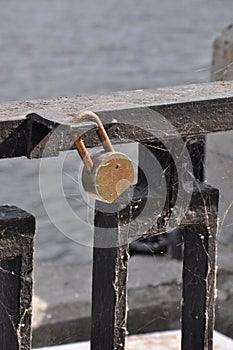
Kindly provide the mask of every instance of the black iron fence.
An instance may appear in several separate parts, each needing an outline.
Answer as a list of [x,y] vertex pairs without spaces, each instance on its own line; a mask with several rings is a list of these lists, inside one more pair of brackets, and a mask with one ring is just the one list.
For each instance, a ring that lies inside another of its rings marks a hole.
[[[72,125],[72,119],[81,110],[90,109],[98,113],[112,141],[116,143],[127,142],[139,142],[138,178],[129,195],[125,194],[113,204],[106,204],[96,201],[94,226],[92,316],[91,339],[91,350],[115,350],[124,349],[127,317],[127,271],[129,256],[129,242],[133,239],[152,236],[173,229],[180,230],[184,241],[183,270],[182,329],[182,349],[212,349],[216,278],[216,246],[218,199],[218,191],[204,183],[203,167],[206,135],[213,132],[233,130],[233,83],[229,82],[222,82],[147,91],[120,92],[112,95],[56,99],[0,104],[0,157],[5,158],[26,156],[32,158],[55,156],[60,152],[74,148],[70,135],[74,127],[83,137],[88,148],[98,145],[98,139],[95,127],[84,124]],[[35,229],[34,217],[16,207],[2,206],[0,210],[0,306],[1,310],[0,323],[0,350],[31,349],[31,316],[33,249],[33,238]],[[159,172],[155,172],[153,160],[159,162]],[[167,187],[164,194],[162,183]]]

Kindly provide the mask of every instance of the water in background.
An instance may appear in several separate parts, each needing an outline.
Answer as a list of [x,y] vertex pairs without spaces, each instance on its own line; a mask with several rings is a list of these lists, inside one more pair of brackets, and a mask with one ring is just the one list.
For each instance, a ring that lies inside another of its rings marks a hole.
[[128,89],[151,88],[186,83],[207,81],[209,77],[209,67],[211,59],[211,47],[213,39],[224,27],[233,22],[233,2],[229,0],[143,0],[126,0],[122,2],[115,0],[67,0],[41,0],[37,2],[28,0],[1,0],[0,23],[0,100],[4,101],[79,94]]
[[[122,2],[111,0],[82,1],[78,0],[41,0],[37,2],[28,0],[2,0],[0,15],[0,101],[53,97],[134,89],[148,88],[208,81],[211,58],[211,48],[213,40],[225,26],[233,22],[233,0],[143,0],[126,0]],[[39,181],[39,161],[19,160],[1,160],[1,204],[15,204],[36,215],[37,221],[36,261],[52,260],[63,263],[72,261],[78,263],[91,259],[91,248],[71,242],[53,224],[47,215],[41,200]],[[61,157],[49,160],[47,176],[48,193],[55,173],[63,161]],[[89,225],[84,219],[83,225],[73,227],[82,243],[91,240]],[[51,193],[50,200],[57,209],[57,215],[62,218],[63,224],[69,227],[69,219],[60,207],[55,193]],[[86,215],[86,209],[79,201],[79,211],[82,217]],[[71,174],[74,168],[71,161],[66,164]]]

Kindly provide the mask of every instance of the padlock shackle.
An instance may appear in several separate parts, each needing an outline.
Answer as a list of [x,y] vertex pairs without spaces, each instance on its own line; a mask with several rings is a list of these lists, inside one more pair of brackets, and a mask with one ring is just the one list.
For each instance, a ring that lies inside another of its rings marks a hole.
[[[97,132],[100,140],[102,144],[105,151],[108,152],[114,152],[114,149],[106,132],[102,123],[100,119],[94,112],[90,111],[82,111],[84,112],[80,112],[73,120],[72,123],[76,123],[80,122],[85,119],[88,119],[93,121],[98,125]],[[93,167],[93,162],[89,154],[81,137],[76,134],[78,133],[73,133],[72,136],[76,147],[80,156],[89,172],[91,172],[91,171]]]
[[82,111],[84,112],[80,112],[73,120],[73,123],[77,123],[83,120],[84,119],[88,119],[93,121],[97,124],[98,128],[97,131],[100,140],[103,145],[105,151],[108,152],[114,152],[114,149],[107,134],[99,117],[94,112],[90,111]]

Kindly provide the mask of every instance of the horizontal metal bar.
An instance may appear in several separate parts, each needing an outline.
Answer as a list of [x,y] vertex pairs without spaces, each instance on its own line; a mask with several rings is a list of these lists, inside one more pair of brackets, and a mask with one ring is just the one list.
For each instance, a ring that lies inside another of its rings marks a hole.
[[[61,151],[72,149],[72,142],[70,135],[73,117],[82,110],[90,109],[97,112],[104,124],[107,124],[107,131],[110,137],[118,142],[124,140],[140,141],[161,139],[173,137],[178,133],[183,137],[201,135],[221,131],[233,130],[233,82],[216,82],[210,83],[184,86],[153,90],[140,90],[128,92],[120,92],[109,95],[103,95],[63,98],[48,100],[37,100],[26,102],[9,103],[0,105],[0,158],[23,156],[27,156],[31,158],[56,155]],[[88,147],[94,147],[98,141],[94,131],[86,134],[85,142]],[[87,124],[82,123],[79,127],[79,133],[85,133]],[[173,127],[169,128],[162,121],[167,120]]]

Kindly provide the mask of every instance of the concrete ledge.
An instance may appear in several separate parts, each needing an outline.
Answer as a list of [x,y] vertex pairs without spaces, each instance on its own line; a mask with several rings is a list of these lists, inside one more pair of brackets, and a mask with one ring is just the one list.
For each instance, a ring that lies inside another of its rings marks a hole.
[[[180,348],[181,339],[181,335],[179,330],[176,331],[160,332],[141,335],[129,336],[126,341],[126,350],[144,350],[152,349],[163,350],[176,350]],[[214,350],[232,350],[233,346],[233,340],[215,331],[214,334]],[[90,342],[83,342],[79,343],[62,346],[58,346],[46,348],[43,348],[43,350],[90,350]]]

